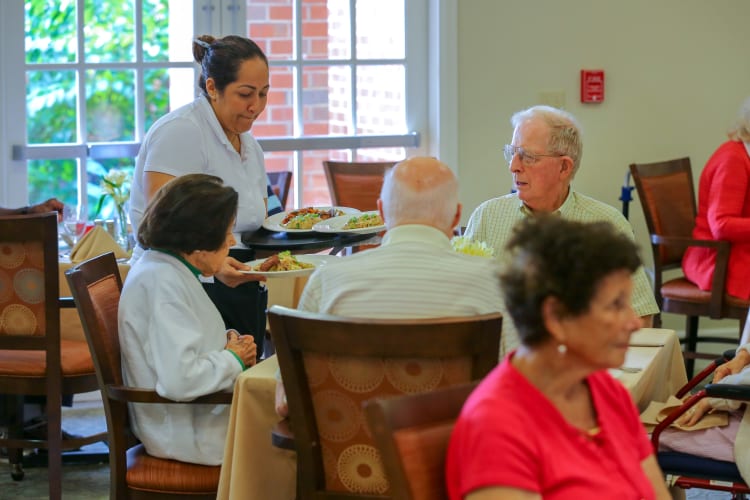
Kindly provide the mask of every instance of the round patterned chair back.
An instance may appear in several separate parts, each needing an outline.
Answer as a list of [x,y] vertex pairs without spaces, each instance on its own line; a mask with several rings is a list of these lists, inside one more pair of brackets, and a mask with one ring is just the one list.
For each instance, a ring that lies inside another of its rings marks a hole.
[[442,387],[471,382],[471,357],[461,357],[434,359],[363,357],[348,357],[307,353],[303,357],[313,403],[323,458],[327,490],[352,493],[384,495],[389,488],[379,452],[375,446],[362,409],[362,402],[373,398],[426,392]]
[[0,335],[12,335],[21,336],[44,335],[45,329],[45,304],[44,265],[43,250],[41,242],[6,242],[0,243]]

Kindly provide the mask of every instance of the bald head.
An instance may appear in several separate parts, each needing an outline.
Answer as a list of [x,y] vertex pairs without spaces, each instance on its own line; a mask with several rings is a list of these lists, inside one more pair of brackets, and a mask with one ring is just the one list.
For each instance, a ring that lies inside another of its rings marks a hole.
[[450,236],[460,217],[460,205],[458,201],[458,183],[456,177],[448,166],[433,157],[415,157],[400,162],[386,173],[380,199],[378,203],[388,228],[406,224],[420,224],[435,227]]

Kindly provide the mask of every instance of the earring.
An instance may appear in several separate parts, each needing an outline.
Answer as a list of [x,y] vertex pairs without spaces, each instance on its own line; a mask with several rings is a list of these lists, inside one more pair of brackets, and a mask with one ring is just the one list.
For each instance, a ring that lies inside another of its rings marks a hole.
[[561,343],[557,347],[558,352],[561,356],[566,354],[567,350],[567,346],[566,345]]

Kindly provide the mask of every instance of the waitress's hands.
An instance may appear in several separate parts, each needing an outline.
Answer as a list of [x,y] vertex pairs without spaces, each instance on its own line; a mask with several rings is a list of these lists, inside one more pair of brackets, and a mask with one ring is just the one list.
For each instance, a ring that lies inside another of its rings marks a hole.
[[255,366],[257,359],[257,348],[252,335],[241,335],[235,330],[227,330],[227,341],[225,349],[230,350],[241,358],[246,367]]
[[264,281],[266,280],[265,276],[254,274],[249,274],[238,272],[241,271],[248,271],[252,268],[232,257],[227,256],[222,265],[222,268],[215,274],[215,278],[219,279],[224,284],[229,287],[233,288],[244,283],[254,281]]

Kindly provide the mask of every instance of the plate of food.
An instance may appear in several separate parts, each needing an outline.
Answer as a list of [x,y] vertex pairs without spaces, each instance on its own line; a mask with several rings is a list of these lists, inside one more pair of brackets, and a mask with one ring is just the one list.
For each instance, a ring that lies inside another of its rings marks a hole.
[[335,258],[337,256],[312,254],[306,255],[292,255],[290,251],[283,251],[264,259],[258,259],[251,261],[245,263],[253,269],[248,271],[240,271],[241,273],[262,275],[268,278],[277,277],[297,277],[310,274],[318,267]]
[[331,218],[351,214],[357,214],[362,212],[353,208],[324,206],[326,207],[307,207],[295,210],[282,212],[273,215],[265,219],[263,227],[268,230],[278,232],[304,233],[313,231],[312,227],[317,223]]
[[370,211],[357,214],[349,214],[328,219],[317,223],[313,227],[314,231],[326,233],[355,233],[359,234],[374,233],[385,231],[386,227],[378,211]]

